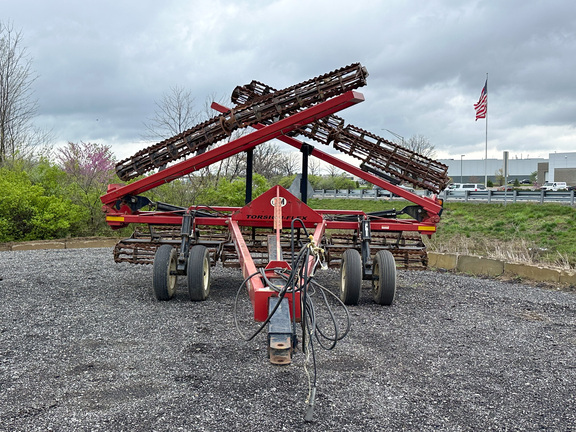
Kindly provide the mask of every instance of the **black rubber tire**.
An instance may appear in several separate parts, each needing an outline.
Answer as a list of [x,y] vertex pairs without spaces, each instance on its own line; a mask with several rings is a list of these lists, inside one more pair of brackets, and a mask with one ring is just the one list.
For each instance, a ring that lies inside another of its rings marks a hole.
[[362,262],[361,257],[358,251],[354,249],[348,249],[342,254],[341,269],[341,276],[340,299],[347,305],[357,305],[359,302],[362,284]]
[[396,289],[396,264],[393,254],[387,250],[380,250],[375,256],[373,262],[373,267],[372,290],[374,300],[377,304],[391,306],[394,301]]
[[210,291],[210,280],[211,270],[209,252],[205,246],[201,245],[196,245],[191,248],[188,259],[187,272],[188,289],[191,301],[202,301],[207,299]]
[[153,264],[153,288],[156,299],[164,301],[170,300],[174,294],[176,290],[177,274],[176,276],[177,254],[176,249],[169,245],[161,245],[156,252]]

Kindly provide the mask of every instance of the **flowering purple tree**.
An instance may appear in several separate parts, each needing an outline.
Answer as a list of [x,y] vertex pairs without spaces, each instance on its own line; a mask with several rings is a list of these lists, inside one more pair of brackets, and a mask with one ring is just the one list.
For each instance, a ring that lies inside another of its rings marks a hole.
[[109,146],[92,143],[87,143],[81,142],[78,144],[69,142],[66,146],[58,150],[57,158],[63,170],[70,176],[87,188],[105,186],[113,179],[115,162],[114,157]]
[[106,226],[101,211],[101,205],[99,197],[106,192],[107,185],[114,180],[115,172],[115,159],[110,146],[84,142],[76,143],[69,142],[66,146],[58,149],[56,157],[62,169],[67,173],[70,184],[69,188],[72,201],[84,207],[88,213],[91,225],[87,229],[87,234],[97,234]]

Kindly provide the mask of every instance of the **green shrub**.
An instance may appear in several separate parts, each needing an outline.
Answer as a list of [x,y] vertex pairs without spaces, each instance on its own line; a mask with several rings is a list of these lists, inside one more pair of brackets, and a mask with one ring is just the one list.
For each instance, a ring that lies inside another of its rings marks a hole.
[[[232,181],[225,179],[221,179],[217,187],[208,187],[201,192],[198,198],[198,202],[204,204],[211,205],[242,206],[245,204],[245,197],[246,183],[245,179],[236,179]],[[266,179],[262,176],[254,173],[253,177],[252,200],[268,190],[269,186]]]
[[42,186],[33,184],[27,172],[0,168],[0,242],[57,238],[72,235],[79,227],[85,215],[81,208],[75,205],[68,199],[56,196],[48,196]]

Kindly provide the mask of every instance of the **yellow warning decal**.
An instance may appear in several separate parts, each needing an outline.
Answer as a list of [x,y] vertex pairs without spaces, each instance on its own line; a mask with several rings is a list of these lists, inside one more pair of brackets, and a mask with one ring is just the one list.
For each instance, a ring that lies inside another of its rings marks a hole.
[[436,227],[434,226],[418,226],[418,230],[421,231],[436,231]]
[[107,216],[106,219],[106,221],[115,222],[124,222],[124,217],[122,216]]

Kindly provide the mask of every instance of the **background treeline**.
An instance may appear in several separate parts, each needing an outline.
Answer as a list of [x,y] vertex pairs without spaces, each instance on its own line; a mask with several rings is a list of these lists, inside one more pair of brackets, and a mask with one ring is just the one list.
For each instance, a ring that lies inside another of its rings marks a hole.
[[[16,154],[0,163],[0,242],[47,239],[86,236],[114,235],[105,222],[100,196],[106,193],[108,183],[122,183],[116,176],[114,169],[115,159],[109,147],[97,144],[80,142],[68,144],[53,151],[34,156],[20,157]],[[245,156],[240,155],[233,164],[228,160],[218,165],[157,188],[145,195],[152,200],[186,207],[197,204],[212,205],[243,205],[245,198]],[[254,174],[253,185],[253,197],[258,196],[276,183],[288,188],[297,174],[286,175],[278,169],[272,169],[273,161],[290,159],[290,155],[283,154],[273,144],[266,144],[255,156],[255,168],[261,171]],[[327,176],[311,175],[310,180],[315,189],[355,188],[358,184],[341,174],[334,171]]]

